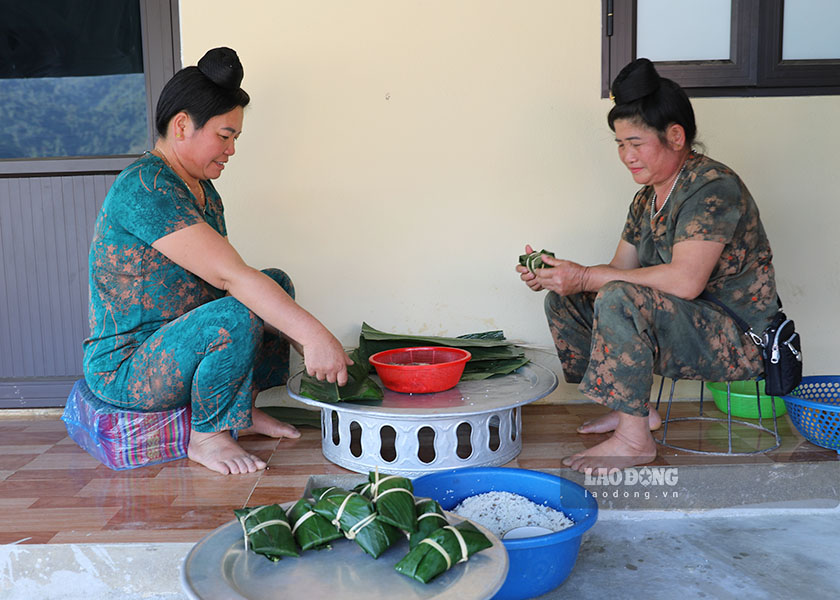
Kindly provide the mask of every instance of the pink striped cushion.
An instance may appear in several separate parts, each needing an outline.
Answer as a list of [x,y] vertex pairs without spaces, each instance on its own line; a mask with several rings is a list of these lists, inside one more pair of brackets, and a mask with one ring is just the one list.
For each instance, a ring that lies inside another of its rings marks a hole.
[[62,418],[66,425],[70,437],[81,447],[105,465],[115,470],[121,470],[156,464],[186,457],[190,428],[190,406],[164,412],[141,412],[122,410],[98,399],[89,389],[84,379],[76,382],[69,396]]

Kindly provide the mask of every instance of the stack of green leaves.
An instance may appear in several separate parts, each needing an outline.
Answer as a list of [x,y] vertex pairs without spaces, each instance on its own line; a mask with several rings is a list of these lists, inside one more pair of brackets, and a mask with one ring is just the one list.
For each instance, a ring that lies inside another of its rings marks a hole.
[[469,351],[472,356],[465,366],[461,381],[480,380],[509,374],[529,362],[523,350],[504,338],[503,332],[498,330],[467,334],[456,337],[434,336],[422,336],[389,333],[378,330],[363,322],[358,347],[348,354],[355,363],[348,368],[348,383],[343,386],[319,380],[303,372],[300,385],[300,395],[322,402],[335,403],[344,401],[363,402],[380,402],[384,396],[383,389],[370,376],[375,370],[369,363],[368,358],[378,352],[391,349],[422,346],[444,346],[460,348]]
[[422,540],[438,529],[449,524],[438,502],[429,498],[421,498],[415,500],[417,516],[417,530],[409,535],[409,548],[412,549]]
[[343,534],[324,517],[314,512],[312,505],[305,499],[300,499],[288,510],[287,515],[291,526],[291,530],[297,542],[303,551],[322,548],[335,539],[343,538]]
[[459,348],[469,351],[472,356],[466,365],[461,380],[478,380],[511,373],[529,362],[523,351],[505,338],[501,330],[467,334],[457,337],[431,336],[421,336],[389,333],[378,330],[363,322],[356,356],[367,365],[369,357],[378,352],[392,349],[419,346],[446,346]]
[[473,554],[492,546],[490,540],[467,520],[455,526],[447,525],[438,529],[422,540],[402,559],[395,566],[396,570],[423,583],[427,583],[442,573],[448,570],[458,563],[466,561]]
[[368,483],[360,486],[357,491],[364,496],[372,500],[381,520],[410,533],[415,531],[417,527],[417,518],[412,484],[410,479],[395,475],[383,475],[377,470],[369,473]]
[[340,530],[347,539],[353,540],[366,552],[374,558],[378,557],[402,536],[399,529],[379,519],[372,501],[357,493],[336,487],[313,490],[313,495],[317,500],[313,507],[313,511],[324,517]]
[[254,552],[265,556],[274,562],[278,561],[284,556],[295,557],[299,556],[296,543],[286,514],[282,507],[277,504],[241,509],[235,509],[234,513],[243,529],[245,546],[246,550],[250,549]]
[[551,268],[551,266],[543,262],[542,256],[545,255],[555,258],[555,254],[544,249],[538,252],[534,251],[529,254],[519,255],[519,264],[528,268],[531,273],[534,273],[536,269],[543,268]]

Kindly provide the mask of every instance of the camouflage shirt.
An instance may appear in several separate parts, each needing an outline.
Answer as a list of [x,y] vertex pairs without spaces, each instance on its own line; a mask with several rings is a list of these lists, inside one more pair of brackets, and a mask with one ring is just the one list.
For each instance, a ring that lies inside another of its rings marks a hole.
[[688,240],[714,241],[725,245],[705,289],[725,303],[757,332],[761,332],[778,309],[771,248],[760,219],[758,208],[744,183],[730,168],[701,154],[691,153],[668,201],[652,223],[651,218],[651,200],[654,193],[653,186],[646,186],[638,192],[630,206],[622,238],[636,247],[640,264],[644,267],[670,263],[675,243]]

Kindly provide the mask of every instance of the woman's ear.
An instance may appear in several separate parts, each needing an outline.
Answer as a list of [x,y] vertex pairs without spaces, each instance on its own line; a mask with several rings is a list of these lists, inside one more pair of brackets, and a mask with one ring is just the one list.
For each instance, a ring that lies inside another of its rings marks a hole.
[[189,116],[186,112],[182,111],[174,116],[170,121],[170,125],[172,129],[171,133],[175,139],[181,140],[185,138],[185,133],[191,121]]
[[682,151],[686,144],[686,137],[684,128],[680,125],[673,122],[666,130],[666,138],[670,148],[675,151]]

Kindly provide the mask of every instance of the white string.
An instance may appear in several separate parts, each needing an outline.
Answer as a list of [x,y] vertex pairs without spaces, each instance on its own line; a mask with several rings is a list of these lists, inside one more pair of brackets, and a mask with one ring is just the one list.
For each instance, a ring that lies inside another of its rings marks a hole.
[[316,513],[310,510],[300,517],[296,522],[294,526],[290,531],[294,534],[300,525],[307,520],[312,517],[316,515]]
[[356,535],[375,520],[378,514],[374,512],[369,515],[355,524],[345,533],[345,537],[351,540],[355,539]]
[[462,553],[462,558],[457,562],[464,562],[468,560],[468,553],[466,544],[464,539],[460,531],[456,528],[450,525],[442,527],[445,529],[452,531],[457,539]]
[[243,517],[242,518],[243,522],[246,521],[263,510],[264,509],[269,507],[269,505],[265,505],[253,509]]
[[433,512],[427,512],[417,517],[418,522],[421,519],[434,516],[439,518],[445,522],[447,522],[444,516],[440,515],[439,513]]
[[380,480],[377,471],[375,481],[372,488],[372,493],[374,496],[374,500],[377,497],[379,490],[380,485],[388,480],[393,479],[400,477],[401,476],[391,475],[381,479]]
[[239,521],[243,531],[244,541],[245,550],[247,551],[249,547],[249,533],[246,527],[245,523],[249,518],[258,513],[270,505],[263,505],[253,509],[248,513],[239,518]]
[[451,559],[449,555],[443,547],[436,542],[430,538],[425,538],[420,542],[421,544],[425,543],[431,546],[435,549],[445,558],[447,565],[447,569],[451,568],[452,563]]
[[338,529],[340,529],[340,519],[347,504],[351,497],[358,494],[354,492],[350,492],[344,499],[339,507],[335,517],[332,522],[336,527]]
[[413,495],[411,491],[405,488],[394,487],[396,488],[391,488],[383,492],[375,497],[373,501],[377,501],[383,497],[387,494],[393,492],[402,492],[407,493],[413,497]]
[[321,500],[322,499],[333,490],[338,489],[335,485],[331,487],[327,488],[321,493],[317,499],[317,500]]
[[289,529],[291,528],[288,522],[284,520],[278,519],[268,520],[257,525],[248,531],[248,536],[267,527],[275,525],[280,525],[284,526]]

